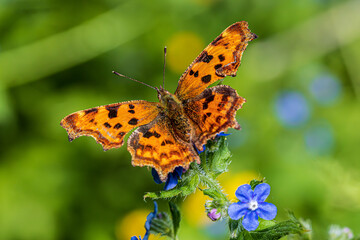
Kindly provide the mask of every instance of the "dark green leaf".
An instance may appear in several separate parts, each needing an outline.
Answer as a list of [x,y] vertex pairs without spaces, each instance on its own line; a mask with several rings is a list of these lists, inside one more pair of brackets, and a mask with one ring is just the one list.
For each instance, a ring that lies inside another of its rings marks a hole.
[[150,233],[155,235],[159,234],[162,236],[167,236],[171,238],[172,238],[173,234],[172,220],[170,218],[168,214],[164,212],[158,213],[156,217],[152,219],[150,227]]
[[254,190],[256,186],[264,182],[265,179],[259,180],[253,179],[253,181],[252,179],[250,183],[252,190]]
[[180,212],[176,204],[170,201],[169,204],[169,206],[172,218],[173,227],[174,239],[176,239],[177,232],[180,224],[181,217]]

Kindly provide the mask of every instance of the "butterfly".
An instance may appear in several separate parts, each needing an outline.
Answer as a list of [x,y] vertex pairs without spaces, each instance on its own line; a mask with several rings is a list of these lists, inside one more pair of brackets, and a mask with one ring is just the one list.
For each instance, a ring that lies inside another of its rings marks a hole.
[[235,118],[236,112],[245,103],[245,99],[239,96],[234,89],[226,85],[219,85],[206,88],[226,76],[235,76],[243,54],[249,42],[258,37],[248,29],[248,22],[242,21],[233,24],[227,28],[205,48],[180,77],[177,89],[173,95],[162,87],[156,88],[159,102],[150,102],[143,100],[136,100],[101,106],[73,113],[65,117],[60,124],[68,132],[69,142],[82,135],[93,137],[106,150],[113,148],[118,148],[123,145],[125,135],[134,128],[138,127],[128,138],[128,150],[132,157],[132,166],[150,166],[157,171],[161,180],[165,182],[169,174],[177,167],[189,168],[190,163],[194,162],[201,163],[196,148],[201,151],[206,141],[213,138],[219,133],[225,131],[229,128],[241,129]]

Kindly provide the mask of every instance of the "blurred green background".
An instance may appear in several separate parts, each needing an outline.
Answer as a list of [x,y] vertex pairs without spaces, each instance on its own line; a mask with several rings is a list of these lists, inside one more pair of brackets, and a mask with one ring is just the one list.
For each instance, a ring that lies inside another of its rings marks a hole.
[[[163,46],[168,47],[165,87],[173,93],[181,74],[203,48],[232,23],[242,20],[248,21],[250,29],[260,37],[248,45],[236,78],[227,77],[223,83],[233,86],[248,101],[236,116],[243,130],[233,132],[228,138],[233,157],[231,168],[223,183],[231,198],[236,187],[254,177],[266,177],[272,188],[269,200],[278,206],[278,220],[286,219],[286,209],[294,210],[296,216],[312,220],[315,239],[325,239],[330,223],[351,227],[356,234],[360,234],[360,134],[359,130],[360,118],[360,1],[320,0],[279,0],[273,1],[215,0],[153,1],[139,0],[124,1],[106,0],[76,1],[62,0],[0,0],[0,239],[9,240],[85,239],[89,240],[128,239],[133,235],[142,235],[146,216],[153,207],[151,202],[143,202],[143,192],[159,190],[161,186],[155,184],[147,168],[131,167],[130,156],[125,147],[105,152],[92,138],[82,137],[69,144],[65,130],[58,125],[61,119],[72,112],[96,106],[135,99],[158,101],[154,90],[111,74],[115,70],[155,86],[162,85]],[[204,199],[189,196],[183,204],[183,219],[180,231],[180,239],[225,239],[226,232],[220,223],[209,223],[204,220]],[[160,201],[160,211],[167,210],[165,203]]]

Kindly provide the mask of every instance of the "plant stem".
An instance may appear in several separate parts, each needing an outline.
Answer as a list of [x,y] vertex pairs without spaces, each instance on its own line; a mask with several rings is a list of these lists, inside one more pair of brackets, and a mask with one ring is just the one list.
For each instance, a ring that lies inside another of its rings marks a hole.
[[207,174],[203,171],[199,165],[195,164],[193,165],[194,169],[198,174],[200,178],[200,181],[206,185],[211,189],[215,189],[219,194],[223,198],[220,200],[224,201],[227,206],[230,202],[226,195],[223,192],[218,181]]

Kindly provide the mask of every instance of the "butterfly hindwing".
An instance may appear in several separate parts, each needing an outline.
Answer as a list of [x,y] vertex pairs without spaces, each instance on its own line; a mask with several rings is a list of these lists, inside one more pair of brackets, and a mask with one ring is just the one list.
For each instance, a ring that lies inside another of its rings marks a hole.
[[60,124],[67,131],[70,141],[82,135],[92,136],[98,143],[102,144],[104,150],[121,147],[123,144],[123,140],[125,136],[131,129],[148,123],[155,119],[159,112],[159,104],[140,100],[138,100],[112,104],[79,111],[69,115],[62,120]]
[[179,99],[184,100],[192,98],[198,95],[210,85],[228,75],[235,76],[241,60],[242,55],[248,44],[248,42],[258,37],[248,29],[248,23],[244,21],[233,24],[226,29],[211,43],[200,54],[183,74],[180,78],[177,89],[175,93]]
[[215,137],[217,134],[230,128],[241,129],[235,118],[236,112],[239,108],[241,108],[246,99],[239,96],[235,90],[228,86],[224,85],[219,85],[207,89],[198,96],[184,103],[184,109],[186,114],[192,121],[195,129],[194,133],[193,141],[196,147],[200,150],[202,150],[204,145],[208,139]]
[[128,149],[132,156],[132,164],[135,166],[149,166],[154,168],[158,173],[161,180],[164,181],[167,179],[168,173],[173,172],[176,167],[181,166],[185,169],[188,169],[190,163],[194,161],[200,163],[200,159],[191,142],[186,142],[174,134],[169,118],[160,115],[154,121],[146,125],[140,127],[132,133],[128,140]]

